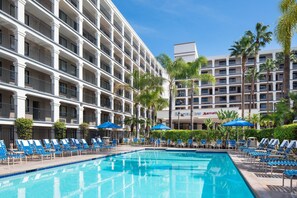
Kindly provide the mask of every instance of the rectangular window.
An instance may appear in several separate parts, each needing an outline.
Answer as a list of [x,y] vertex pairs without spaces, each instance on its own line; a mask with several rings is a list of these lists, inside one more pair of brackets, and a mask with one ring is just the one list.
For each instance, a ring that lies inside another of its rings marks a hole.
[[25,24],[29,26],[30,25],[29,22],[29,15],[27,14],[25,14]]
[[60,82],[59,85],[60,93],[65,94],[67,94],[67,84]]
[[77,67],[74,65],[70,65],[69,72],[71,75],[76,76],[77,76]]
[[30,46],[28,42],[25,42],[25,56],[29,56],[30,48]]
[[14,101],[14,97],[12,96],[10,96],[10,110],[14,110],[15,108]]
[[2,0],[0,0],[0,10],[2,10],[3,9],[2,4]]
[[231,96],[229,97],[230,101],[235,101],[236,100],[236,96]]
[[25,83],[28,84],[30,83],[30,79],[29,72],[28,70],[25,70]]
[[260,94],[260,100],[265,100],[267,98],[266,95],[267,94]]
[[204,102],[208,102],[208,98],[201,98],[201,101]]
[[29,99],[26,99],[26,107],[25,107],[27,114],[30,110],[30,103]]
[[195,102],[199,102],[199,98],[194,98],[193,102],[194,101]]
[[2,62],[0,60],[0,78],[2,75]]
[[66,117],[67,115],[67,107],[65,106],[60,106],[60,117]]
[[15,12],[16,14],[15,9],[15,5],[11,4],[10,5],[10,15],[14,17],[15,17]]
[[76,108],[72,108],[72,118],[77,118],[77,112]]
[[71,86],[71,96],[73,97],[77,97],[77,87],[75,86]]
[[0,92],[0,108],[2,108],[2,94]]
[[72,51],[77,54],[77,48],[78,48],[76,44],[72,43],[71,44],[71,51]]
[[13,50],[15,50],[15,36],[14,35],[10,35],[10,48]]
[[236,61],[234,60],[229,60],[229,65],[235,65],[236,63]]
[[0,28],[0,46],[2,43],[2,30]]
[[65,22],[67,23],[67,15],[61,10],[59,10],[59,18]]
[[67,72],[67,62],[61,59],[59,59],[59,69],[62,71]]
[[235,74],[236,73],[236,69],[229,69],[229,74]]
[[15,81],[15,66],[11,65],[10,68],[10,79],[11,81]]
[[67,48],[67,40],[61,36],[59,38],[59,44]]

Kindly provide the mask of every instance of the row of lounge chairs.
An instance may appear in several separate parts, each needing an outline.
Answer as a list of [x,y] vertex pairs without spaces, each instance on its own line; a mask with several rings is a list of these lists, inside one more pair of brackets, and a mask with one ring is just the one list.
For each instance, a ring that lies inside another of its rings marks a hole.
[[69,139],[62,139],[59,141],[56,139],[43,139],[43,141],[39,140],[27,140],[17,139],[16,142],[17,149],[7,149],[7,148],[3,140],[0,140],[0,159],[2,162],[6,161],[9,166],[11,160],[13,165],[16,159],[20,160],[21,163],[24,158],[27,162],[28,156],[32,159],[40,158],[42,161],[44,158],[53,159],[57,156],[61,156],[62,157],[68,155],[72,156],[73,154],[80,155],[84,153],[94,152],[103,149],[111,149],[116,147],[118,141],[113,140],[111,145],[105,145],[101,139],[99,138],[96,139],[94,138],[91,139],[92,145],[88,145],[85,139],[78,140],[78,139],[71,138]]
[[290,181],[290,189],[292,193],[292,180],[297,177],[297,165],[296,156],[293,151],[293,150],[297,148],[297,140],[284,140],[280,143],[279,139],[272,139],[268,140],[268,138],[263,138],[260,142],[257,148],[251,148],[247,146],[239,148],[245,157],[249,157],[252,163],[258,162],[264,168],[265,174],[268,167],[271,169],[271,175],[273,171],[273,168],[277,168],[283,171],[283,179],[282,184],[284,187],[284,179],[289,177]]
[[[173,141],[169,139],[166,140],[158,138],[159,139],[150,138],[149,142],[144,138],[133,138],[132,140],[128,138],[124,138],[123,141],[124,144],[131,144],[135,145],[140,144],[144,145],[145,144],[150,144],[156,147],[162,146],[171,147],[187,147],[196,148],[200,147],[207,148],[219,148],[219,149],[223,147],[223,141],[219,139],[214,142],[209,143],[206,139],[202,139],[198,142],[197,142],[192,139],[188,139],[187,143],[181,140],[182,139],[177,139],[177,141]],[[237,144],[236,140],[227,140],[226,143],[226,148],[231,148],[235,149]],[[243,142],[239,143],[242,144],[242,143]]]

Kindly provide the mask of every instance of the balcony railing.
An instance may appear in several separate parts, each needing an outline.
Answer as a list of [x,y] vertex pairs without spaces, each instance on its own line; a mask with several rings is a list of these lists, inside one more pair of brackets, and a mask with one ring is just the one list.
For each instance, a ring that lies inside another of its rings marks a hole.
[[15,83],[17,72],[16,72],[13,70],[9,70],[4,68],[0,68],[0,82],[8,83],[11,84],[15,84]]
[[119,40],[115,39],[114,38],[114,43],[120,48],[122,48],[122,44]]
[[51,117],[52,111],[49,109],[39,108],[29,107],[31,108],[27,108],[26,111],[27,111],[25,117],[31,119],[35,121],[39,121],[52,122],[52,115]]
[[101,27],[101,31],[108,37],[110,38],[111,36],[109,31],[105,28]]
[[103,14],[106,18],[110,20],[111,18],[111,16],[107,10],[101,5],[100,6],[100,10],[102,14],[103,12]]
[[0,118],[5,118],[12,119],[16,118],[16,116],[15,112],[16,106],[14,104],[4,103],[0,103]]
[[35,77],[29,76],[25,76],[25,84],[26,88],[31,88],[35,90],[42,91],[40,92],[52,93],[52,85],[51,81],[48,81],[40,79]]
[[114,24],[115,28],[121,32],[122,32],[122,28],[114,19]]
[[100,47],[102,51],[109,55],[110,56],[111,56],[111,52],[109,48],[103,44],[101,43]]
[[75,86],[75,89],[71,89],[63,87],[60,85],[59,95],[63,97],[70,98],[68,99],[73,99],[77,100],[77,91]]
[[101,80],[100,83],[100,87],[109,91],[111,91],[111,88],[110,83],[107,82],[103,80]]
[[130,93],[126,91],[125,94],[125,98],[130,99],[131,99],[131,94]]
[[109,65],[110,64],[104,63],[106,62],[101,61],[100,66],[100,68],[104,70],[109,73],[111,73],[111,69]]
[[114,71],[114,76],[120,80],[122,81],[122,74],[120,72]]
[[83,93],[83,102],[96,105],[97,104],[96,99],[96,98],[95,94]]
[[101,98],[101,107],[109,108],[110,109],[111,108],[111,104],[109,99],[105,98]]
[[84,30],[83,35],[84,37],[92,43],[96,45],[97,47],[97,39],[89,33],[85,31]]
[[17,17],[17,8],[14,4],[13,1],[8,1],[8,3],[3,5],[2,5],[4,1],[3,2],[1,1],[2,4],[1,5],[0,10],[4,11],[6,13],[15,18]]
[[96,124],[96,117],[91,115],[83,115],[83,122],[86,123],[87,123],[91,126],[95,126]]

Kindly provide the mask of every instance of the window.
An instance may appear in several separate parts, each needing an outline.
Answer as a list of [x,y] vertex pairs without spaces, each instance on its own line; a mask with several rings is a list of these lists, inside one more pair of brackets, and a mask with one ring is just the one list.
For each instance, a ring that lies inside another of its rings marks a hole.
[[2,75],[2,62],[0,60],[0,78]]
[[263,104],[260,104],[260,109],[266,109],[266,107],[267,107],[265,103],[261,103]]
[[266,60],[266,56],[260,56],[259,59],[260,62],[265,62]]
[[226,100],[226,96],[222,96],[220,97],[219,98],[220,103],[221,102],[225,102]]
[[94,59],[93,56],[90,55],[88,60],[92,63],[94,63]]
[[14,17],[15,17],[15,5],[11,4],[10,5],[10,15]]
[[199,102],[199,98],[194,98],[193,101],[195,102]]
[[229,87],[229,91],[232,92],[236,92],[236,87]]
[[0,28],[0,46],[2,43],[2,30]]
[[27,14],[25,14],[25,24],[29,26],[29,15]]
[[204,102],[208,102],[208,98],[201,98],[201,101]]
[[225,93],[226,92],[226,88],[220,88],[219,91],[221,93]]
[[29,56],[30,48],[30,46],[28,42],[25,42],[25,56]]
[[229,74],[235,74],[236,73],[236,69],[229,69]]
[[208,89],[202,89],[201,92],[203,94],[208,94],[209,93]]
[[30,79],[29,72],[28,70],[25,70],[25,83],[28,84],[30,83]]
[[71,43],[71,51],[72,51],[77,54],[77,48],[78,48],[76,44]]
[[59,10],[59,18],[65,22],[67,23],[67,16],[63,11]]
[[26,107],[25,107],[27,114],[30,110],[30,103],[29,99],[26,99]]
[[229,97],[230,101],[235,101],[236,100],[236,96],[231,96]]
[[13,50],[15,50],[15,36],[14,35],[10,35],[10,48]]
[[60,106],[60,117],[66,117],[67,115],[67,107],[65,106]]
[[73,97],[77,97],[77,87],[75,86],[71,86],[70,90],[71,88],[71,96]]
[[266,94],[260,94],[260,100],[266,100],[267,97]]
[[236,63],[236,61],[234,60],[229,60],[229,65],[235,65]]
[[14,110],[15,108],[14,101],[14,97],[12,96],[10,96],[10,110]]
[[226,74],[226,70],[219,70],[219,74],[223,75]]
[[0,10],[4,9],[2,7],[2,0],[0,0]]
[[2,108],[2,94],[0,92],[0,108]]
[[69,72],[71,75],[76,76],[77,76],[77,67],[74,65],[70,65]]
[[236,82],[236,78],[229,78],[229,83],[235,83]]
[[59,69],[62,71],[67,72],[67,62],[61,59],[59,59]]
[[11,65],[10,68],[10,80],[15,81],[15,66]]
[[219,83],[221,84],[225,84],[226,83],[226,79],[219,79]]
[[60,82],[59,85],[60,93],[65,94],[67,94],[67,84]]
[[226,61],[219,61],[219,66],[226,66]]
[[71,114],[72,118],[77,118],[77,112],[76,108],[72,108],[72,113],[71,111],[72,115]]
[[61,36],[59,38],[59,44],[67,48],[67,40]]
[[263,90],[261,91],[266,90],[266,85],[260,85],[260,90]]

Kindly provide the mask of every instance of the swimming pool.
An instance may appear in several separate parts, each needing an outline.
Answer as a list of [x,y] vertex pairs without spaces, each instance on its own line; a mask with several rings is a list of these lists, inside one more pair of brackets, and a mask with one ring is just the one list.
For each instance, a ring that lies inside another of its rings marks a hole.
[[251,191],[248,187],[231,160],[227,153],[205,153],[170,151],[164,151],[147,150],[103,158],[75,164],[28,173],[0,179],[0,197],[103,197],[163,197],[218,197],[247,198],[254,197]]

